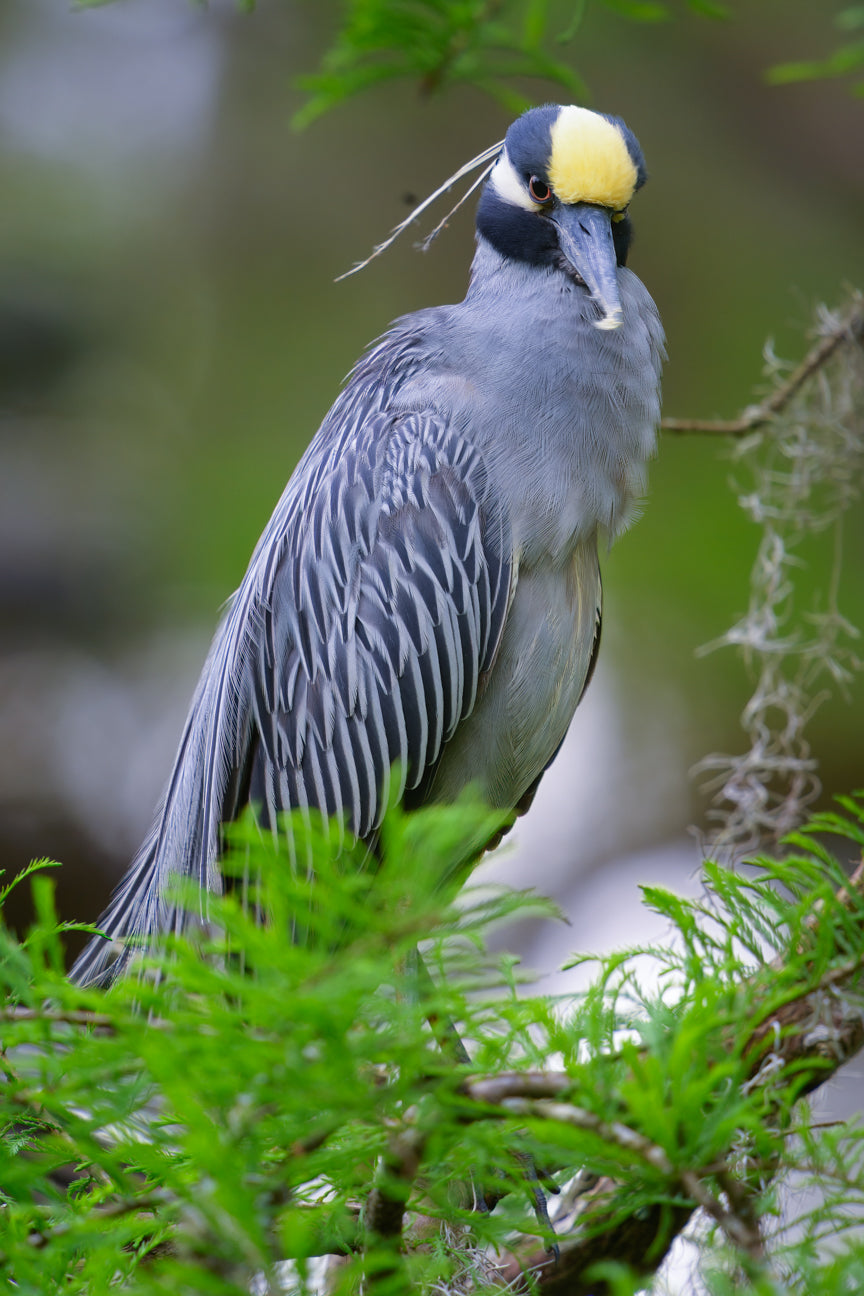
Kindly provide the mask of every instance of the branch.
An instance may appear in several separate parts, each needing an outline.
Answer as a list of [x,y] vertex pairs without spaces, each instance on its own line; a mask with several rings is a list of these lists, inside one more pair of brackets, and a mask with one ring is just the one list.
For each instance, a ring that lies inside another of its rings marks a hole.
[[825,365],[843,343],[856,343],[860,345],[864,339],[864,309],[857,295],[853,304],[831,329],[816,343],[786,381],[777,387],[763,402],[749,407],[733,420],[716,420],[665,418],[661,420],[661,430],[675,434],[696,433],[729,436],[740,438],[760,428],[781,412],[809,378]]
[[419,1170],[427,1138],[419,1130],[403,1124],[394,1131],[389,1140],[387,1152],[383,1158],[382,1173],[370,1194],[363,1215],[363,1222],[368,1231],[380,1239],[398,1239],[401,1235],[404,1216],[411,1188]]
[[[730,1243],[756,1261],[765,1254],[752,1189],[735,1177],[732,1152],[726,1161],[698,1168],[674,1166],[664,1149],[623,1122],[606,1120],[565,1100],[573,1079],[564,1071],[525,1071],[464,1079],[458,1092],[477,1109],[462,1116],[469,1121],[523,1116],[556,1121],[587,1131],[647,1163],[667,1177],[671,1202],[622,1214],[621,1185],[609,1177],[580,1176],[566,1189],[556,1216],[559,1256],[554,1258],[532,1238],[511,1249],[510,1255],[487,1273],[487,1281],[514,1293],[535,1290],[543,1296],[609,1296],[610,1288],[602,1279],[587,1276],[595,1265],[612,1257],[646,1275],[657,1270],[697,1209],[702,1209],[722,1228]],[[749,1060],[747,1085],[770,1085],[779,1072],[793,1066],[801,1079],[801,1094],[808,1094],[833,1076],[845,1062],[864,1048],[864,1020],[859,1008],[838,993],[860,977],[864,955],[831,967],[812,985],[755,1023],[742,1055]],[[338,1242],[331,1228],[309,1252],[344,1256],[369,1245],[370,1235],[393,1248],[394,1262],[370,1277],[390,1280],[403,1239],[404,1216],[411,1188],[420,1173],[426,1137],[410,1123],[395,1123],[380,1175],[366,1203],[361,1228],[355,1216],[347,1217]],[[864,862],[837,894],[838,903],[849,910],[864,893]],[[806,925],[815,938],[825,905],[819,905]],[[708,1178],[721,1185],[724,1202],[705,1183]]]
[[66,1024],[74,1026],[88,1026],[114,1034],[117,1028],[116,1018],[109,1014],[85,1010],[58,1010],[43,1006],[36,1008],[30,1008],[17,1005],[13,1005],[0,1008],[0,1022],[39,1022]]
[[[611,1257],[645,1274],[656,1272],[697,1208],[702,1208],[719,1224],[732,1244],[756,1260],[763,1255],[763,1244],[748,1196],[727,1191],[728,1206],[719,1201],[703,1182],[709,1175],[723,1184],[731,1181],[727,1167],[675,1169],[661,1148],[620,1122],[602,1122],[594,1113],[553,1099],[566,1094],[569,1079],[561,1072],[529,1072],[465,1081],[463,1094],[482,1104],[499,1103],[502,1115],[515,1113],[556,1119],[592,1132],[647,1161],[670,1177],[670,1196],[678,1189],[685,1200],[680,1204],[659,1206],[621,1217],[620,1184],[605,1176],[566,1196],[557,1222],[567,1213],[573,1215],[566,1232],[559,1234],[560,1257],[557,1263],[532,1240],[514,1251],[496,1274],[496,1282],[515,1291],[537,1290],[544,1296],[608,1296],[611,1289],[602,1279],[585,1277],[594,1265]],[[793,1066],[802,1078],[801,1095],[808,1094],[831,1078],[845,1062],[864,1049],[864,1018],[859,1007],[838,993],[860,976],[864,955],[830,969],[818,982],[755,1025],[743,1055],[751,1055],[748,1084],[768,1085],[778,1072]],[[852,897],[864,895],[864,862],[836,896],[846,909],[852,907]],[[818,913],[814,913],[811,930],[818,928]]]

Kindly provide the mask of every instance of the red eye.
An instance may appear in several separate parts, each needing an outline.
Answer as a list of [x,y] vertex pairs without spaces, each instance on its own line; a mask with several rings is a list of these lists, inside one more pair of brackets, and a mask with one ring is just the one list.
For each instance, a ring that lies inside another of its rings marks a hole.
[[528,185],[528,190],[530,195],[533,200],[540,204],[545,204],[551,199],[552,195],[550,187],[537,176],[531,176]]

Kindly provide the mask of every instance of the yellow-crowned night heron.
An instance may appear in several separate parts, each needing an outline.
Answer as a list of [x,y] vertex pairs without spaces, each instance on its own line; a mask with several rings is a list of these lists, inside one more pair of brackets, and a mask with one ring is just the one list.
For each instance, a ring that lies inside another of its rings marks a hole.
[[[215,639],[195,694],[175,765],[156,821],[99,924],[114,941],[138,943],[183,921],[166,897],[167,884],[178,875],[218,890],[220,828],[250,802],[271,826],[283,810],[308,807],[345,817],[354,835],[370,839],[381,821],[393,768],[400,770],[401,793],[413,801],[453,799],[470,782],[496,807],[523,805],[560,746],[592,670],[599,640],[601,595],[597,534],[617,535],[629,520],[655,446],[663,336],[652,297],[625,265],[631,234],[628,204],[646,177],[639,143],[620,119],[572,106],[550,105],[528,111],[511,126],[481,195],[470,285],[463,303],[422,310],[401,320],[360,360],[289,481]],[[73,974],[83,982],[111,979],[127,960],[116,944],[96,938],[78,960]]]

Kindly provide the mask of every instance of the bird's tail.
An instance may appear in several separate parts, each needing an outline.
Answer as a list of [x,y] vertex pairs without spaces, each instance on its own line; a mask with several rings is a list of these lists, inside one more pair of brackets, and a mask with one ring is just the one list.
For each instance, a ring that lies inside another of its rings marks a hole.
[[[110,984],[139,952],[146,951],[160,934],[180,932],[192,920],[205,918],[205,892],[222,890],[217,862],[221,825],[231,812],[225,801],[237,790],[232,771],[237,769],[239,708],[224,631],[215,641],[190,708],[173,771],[153,825],[97,925],[104,934],[93,937],[74,964],[69,976],[80,984]],[[186,878],[197,884],[202,892],[198,913],[179,905],[171,885]]]

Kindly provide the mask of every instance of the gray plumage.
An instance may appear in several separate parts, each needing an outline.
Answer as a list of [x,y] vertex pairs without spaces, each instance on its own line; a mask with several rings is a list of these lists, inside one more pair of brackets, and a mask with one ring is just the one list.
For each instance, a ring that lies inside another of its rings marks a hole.
[[[471,781],[493,805],[512,807],[535,785],[563,740],[591,669],[600,627],[599,535],[615,536],[630,520],[655,443],[663,340],[656,309],[641,281],[619,263],[620,327],[603,327],[604,309],[576,274],[499,251],[481,232],[465,302],[421,311],[398,321],[358,364],[297,467],[253,555],[248,571],[215,637],[194,697],[172,774],[155,823],[99,924],[110,937],[139,943],[183,921],[165,897],[166,885],[177,874],[218,892],[220,829],[250,801],[270,826],[285,809],[310,807],[345,817],[352,833],[368,839],[380,824],[394,762],[399,762],[403,793],[418,801],[453,798]],[[109,978],[122,968],[126,955],[97,937],[83,953],[72,974],[86,982]]]

